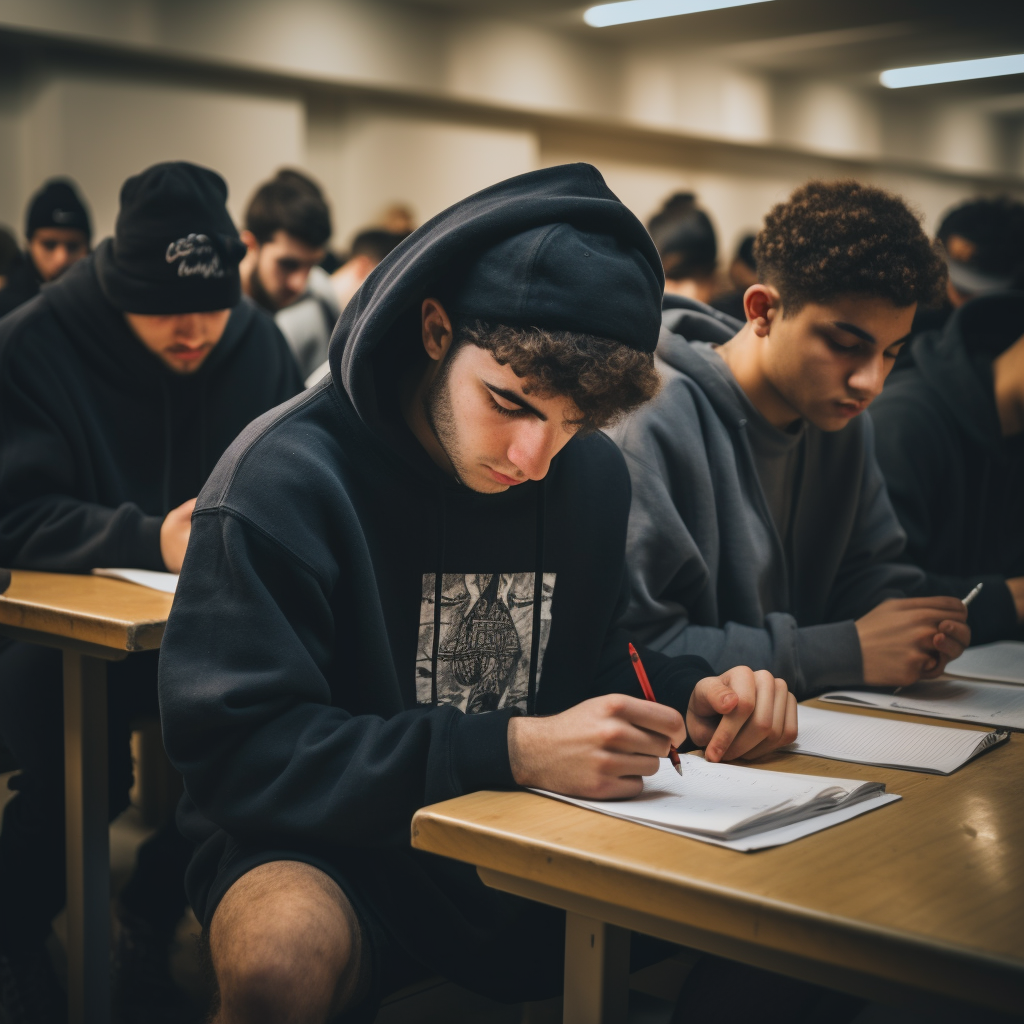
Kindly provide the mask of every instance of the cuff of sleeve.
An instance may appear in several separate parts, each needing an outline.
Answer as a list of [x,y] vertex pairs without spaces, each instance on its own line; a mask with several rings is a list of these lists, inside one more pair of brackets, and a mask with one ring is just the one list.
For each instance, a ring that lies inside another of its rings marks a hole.
[[124,553],[124,566],[128,568],[139,568],[160,571],[167,571],[161,552],[160,541],[160,532],[164,517],[156,516],[148,516],[140,514],[136,522],[136,528],[131,535],[125,538]]
[[518,708],[477,714],[462,715],[455,720],[452,739],[455,770],[463,793],[487,789],[505,789],[516,788],[509,757],[507,732],[510,719],[519,715]]
[[801,628],[797,630],[797,652],[803,683],[802,692],[796,693],[798,701],[829,689],[863,685],[863,658],[858,634],[853,619],[839,622]]
[[[652,676],[652,683],[659,702],[672,707],[685,716],[693,692],[698,682],[702,679],[717,674],[706,660],[698,656],[685,655],[666,658],[663,664],[658,665],[650,652],[644,651],[642,657]],[[643,696],[637,683],[637,696]]]
[[1016,634],[1018,627],[1016,608],[1013,598],[1004,578],[999,576],[985,576],[970,581],[972,585],[980,582],[984,584],[983,589],[969,607],[968,624],[971,629],[971,642],[972,646],[1013,638]]

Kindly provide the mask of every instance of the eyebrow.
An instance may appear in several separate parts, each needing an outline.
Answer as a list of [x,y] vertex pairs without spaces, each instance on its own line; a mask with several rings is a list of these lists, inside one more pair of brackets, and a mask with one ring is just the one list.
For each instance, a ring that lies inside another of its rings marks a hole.
[[858,337],[873,344],[877,343],[877,339],[868,332],[850,323],[838,321],[833,321],[832,326]]
[[546,422],[548,418],[545,414],[525,400],[522,396],[513,391],[499,387],[490,383],[483,381],[485,387],[495,394],[525,409],[542,421]]

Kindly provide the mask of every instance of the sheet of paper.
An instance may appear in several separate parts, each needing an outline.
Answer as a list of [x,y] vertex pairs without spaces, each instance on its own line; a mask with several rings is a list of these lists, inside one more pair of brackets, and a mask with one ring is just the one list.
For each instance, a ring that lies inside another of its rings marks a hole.
[[895,692],[888,690],[858,690],[836,691],[822,695],[821,700],[846,705],[876,707],[885,710],[975,723],[1024,731],[1024,688],[1006,684],[960,680],[937,680],[918,683]]
[[832,810],[841,803],[873,796],[885,785],[854,780],[769,771],[729,764],[714,764],[692,755],[681,758],[682,778],[676,773],[667,759],[663,759],[657,773],[645,779],[643,793],[628,801],[581,801],[581,805],[639,822],[662,826],[674,830],[706,834],[721,839],[734,839],[742,835],[783,826],[793,820]]
[[948,675],[958,677],[1024,685],[1024,642],[1014,641],[1005,641],[968,648],[961,657],[948,663],[945,670]]
[[175,593],[177,583],[179,578],[177,574],[147,570],[124,568],[99,568],[91,570],[94,575],[120,579],[166,593]]
[[980,753],[1008,739],[1009,732],[984,732],[831,711],[802,705],[798,709],[799,738],[786,749],[794,752],[849,762],[945,774],[949,774]]

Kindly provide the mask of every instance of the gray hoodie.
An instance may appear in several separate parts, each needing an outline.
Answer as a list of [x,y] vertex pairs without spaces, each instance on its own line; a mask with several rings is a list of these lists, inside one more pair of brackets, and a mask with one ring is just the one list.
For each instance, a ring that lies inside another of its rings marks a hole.
[[[838,432],[823,432],[807,423],[803,429],[802,467],[795,481],[788,546],[779,535],[760,481],[747,429],[751,411],[722,367],[715,366],[689,341],[723,343],[740,325],[701,313],[694,303],[689,309],[667,309],[656,358],[664,386],[656,399],[610,431],[628,461],[633,491],[626,549],[632,595],[624,623],[648,645],[669,655],[703,655],[718,672],[739,664],[775,672],[800,699],[829,688],[862,684],[862,658],[854,621],[886,598],[903,596],[923,585],[923,573],[897,561],[906,539],[890,503],[874,453],[871,420],[862,415]],[[673,332],[683,326],[690,339]]]

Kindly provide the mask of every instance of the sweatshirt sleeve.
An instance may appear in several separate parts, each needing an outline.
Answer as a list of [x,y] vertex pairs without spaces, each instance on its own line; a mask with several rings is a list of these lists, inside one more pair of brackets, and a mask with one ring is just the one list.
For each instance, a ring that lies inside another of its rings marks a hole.
[[372,684],[372,669],[354,653],[341,652],[334,666],[334,607],[319,575],[246,519],[216,507],[197,513],[183,571],[161,651],[159,687],[165,746],[199,812],[234,837],[329,848],[407,844],[410,817],[419,807],[473,790],[514,786],[505,738],[512,711],[467,716],[451,706],[396,709],[392,716],[352,713],[332,701],[332,691],[351,694],[350,706],[358,708],[359,692]]
[[159,538],[162,517],[148,516],[133,502],[111,508],[76,497],[76,456],[65,432],[8,359],[0,373],[0,564],[21,568],[66,572],[87,571],[99,565],[164,570]]
[[[625,455],[633,486],[627,538],[629,601],[621,625],[650,647],[672,658],[695,657],[705,660],[717,674],[739,665],[768,670],[783,679],[800,700],[829,688],[859,685],[863,680],[860,646],[852,621],[800,629],[792,614],[768,613],[762,628],[731,621],[719,624],[715,594],[718,584],[679,507],[686,502],[706,535],[717,536],[719,524],[699,423],[674,420],[665,430],[659,420],[636,417],[613,435]],[[681,435],[700,445],[701,459],[695,458],[678,443]],[[674,403],[673,416],[686,416],[687,406],[682,401]]]

